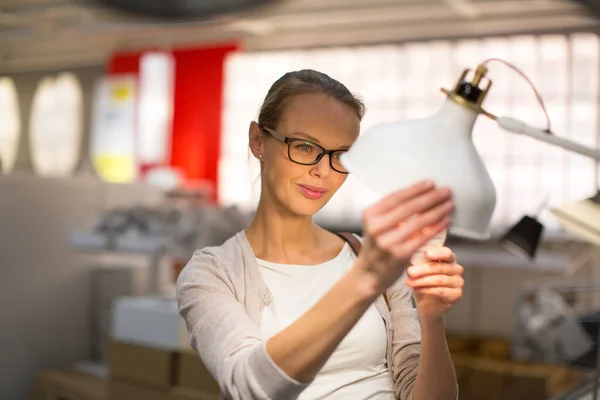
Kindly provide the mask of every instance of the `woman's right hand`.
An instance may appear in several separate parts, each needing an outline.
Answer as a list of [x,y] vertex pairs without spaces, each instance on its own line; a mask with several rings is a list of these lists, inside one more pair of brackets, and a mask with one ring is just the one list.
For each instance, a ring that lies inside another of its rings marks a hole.
[[424,181],[400,190],[386,196],[366,209],[363,214],[363,229],[364,235],[363,246],[355,266],[366,279],[362,282],[367,285],[367,289],[378,295],[386,290],[395,283],[409,265],[411,256],[421,247],[449,226],[454,206],[449,188],[438,188],[432,182]]

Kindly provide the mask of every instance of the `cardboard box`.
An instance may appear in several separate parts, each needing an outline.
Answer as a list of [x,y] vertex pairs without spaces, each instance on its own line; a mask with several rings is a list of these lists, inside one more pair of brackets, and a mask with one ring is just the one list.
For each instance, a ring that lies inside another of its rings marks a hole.
[[218,394],[220,393],[219,385],[206,368],[197,354],[191,351],[183,351],[178,354],[177,361],[177,370],[176,385],[180,387],[202,392]]
[[145,385],[157,387],[171,387],[174,383],[174,377],[176,354],[170,351],[129,343],[114,341],[109,342],[109,365],[111,378],[135,384]]
[[556,369],[549,378],[546,383],[546,390],[549,397],[555,397],[573,388],[583,381],[585,373],[580,370],[564,366],[557,366]]
[[106,380],[78,372],[69,370],[49,370],[38,373],[35,378],[33,392],[30,400],[104,400],[108,399],[108,386]]
[[515,399],[505,396],[507,386],[509,383],[509,366],[504,363],[490,360],[478,359],[471,364],[470,374],[467,387],[462,390],[471,398],[475,399],[498,400]]
[[[472,369],[472,365],[475,359],[473,356],[457,354],[453,354],[451,355],[455,370],[460,394],[467,393],[467,389],[469,386],[469,382],[471,375]],[[459,397],[462,399],[466,398],[464,394]]]
[[195,391],[185,388],[176,388],[178,387],[172,389],[169,393],[168,400],[219,400],[219,394],[201,392]]
[[477,338],[474,337],[462,336],[448,334],[446,339],[450,353],[455,354],[455,353],[464,354],[474,354],[477,352],[478,342]]
[[513,361],[510,359],[511,345],[510,341],[505,338],[456,336],[449,335],[448,342],[459,385],[460,400],[477,400],[481,399],[492,400],[499,399],[522,400],[539,400],[554,397],[572,388],[582,381],[582,373],[573,367]]
[[507,339],[501,338],[485,338],[480,341],[478,348],[478,352],[481,357],[492,359],[501,360],[508,360],[511,358],[512,346],[511,342]]
[[158,389],[153,387],[133,384],[115,379],[111,379],[109,384],[110,392],[109,400],[168,400],[168,396],[169,388]]
[[[581,374],[571,368],[558,366],[508,361],[501,361],[482,358],[473,358],[466,364],[467,357],[458,357],[453,355],[455,366],[459,366],[457,370],[461,394],[460,398],[493,400],[498,399],[525,400],[543,400],[557,395],[573,387],[581,381]],[[460,382],[462,376],[468,376],[465,384]]]

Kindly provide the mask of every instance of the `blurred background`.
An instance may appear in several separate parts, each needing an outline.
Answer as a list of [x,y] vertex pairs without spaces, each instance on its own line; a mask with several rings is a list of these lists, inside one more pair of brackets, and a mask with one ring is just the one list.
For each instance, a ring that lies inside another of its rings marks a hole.
[[[192,351],[174,300],[174,280],[195,249],[220,243],[247,225],[259,196],[259,165],[248,156],[247,132],[270,85],[286,71],[311,67],[331,75],[366,100],[367,110],[362,131],[378,123],[430,116],[445,102],[440,87],[451,89],[462,71],[494,56],[509,61],[526,73],[543,97],[556,134],[596,148],[600,140],[600,2],[593,0],[199,0],[195,1],[123,0],[0,0],[0,370],[0,398],[8,400],[169,400],[218,399],[219,389]],[[457,371],[462,399],[592,399],[597,364],[600,303],[600,253],[597,246],[565,231],[547,209],[593,196],[597,192],[600,168],[595,162],[553,146],[501,131],[491,121],[481,118],[472,137],[496,186],[498,200],[493,220],[494,240],[476,244],[450,237],[449,241],[465,268],[465,296],[447,317],[448,339]],[[485,104],[492,113],[512,116],[542,128],[546,119],[525,79],[501,64],[490,64],[489,78],[494,82]],[[329,229],[360,232],[361,211],[378,197],[352,176],[315,220]],[[498,239],[524,215],[535,216],[545,229],[535,257],[521,258],[500,247]]]

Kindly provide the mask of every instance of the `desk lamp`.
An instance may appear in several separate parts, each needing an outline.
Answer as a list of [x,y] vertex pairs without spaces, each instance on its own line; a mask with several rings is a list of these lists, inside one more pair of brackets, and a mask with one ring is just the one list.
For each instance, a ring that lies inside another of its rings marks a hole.
[[[490,59],[477,66],[475,70],[464,69],[452,90],[440,89],[448,96],[441,108],[432,117],[377,125],[365,131],[342,157],[341,161],[346,168],[372,189],[383,196],[424,179],[433,179],[437,184],[450,187],[453,193],[455,210],[449,232],[455,236],[480,241],[491,238],[490,224],[496,203],[496,190],[484,164],[472,141],[472,130],[478,116],[482,115],[495,121],[504,130],[525,135],[600,161],[600,150],[588,147],[553,134],[548,126],[546,130],[534,128],[514,118],[495,115],[483,108],[482,104],[490,89],[492,82],[486,76],[488,69],[486,65],[492,61],[499,61],[522,75],[532,87],[549,122],[543,102],[532,83],[518,68],[500,59]],[[600,242],[600,194],[592,198],[551,211],[568,230],[579,235],[583,232]],[[535,232],[538,236],[542,233],[537,225],[528,220],[526,229],[520,233]],[[524,244],[514,243],[518,247]]]

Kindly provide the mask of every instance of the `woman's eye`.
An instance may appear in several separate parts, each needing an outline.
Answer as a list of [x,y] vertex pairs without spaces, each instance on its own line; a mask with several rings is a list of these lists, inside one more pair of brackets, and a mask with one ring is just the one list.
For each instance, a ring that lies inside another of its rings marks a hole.
[[312,145],[305,143],[301,144],[300,144],[296,147],[300,150],[304,152],[310,152],[314,150],[314,148]]

